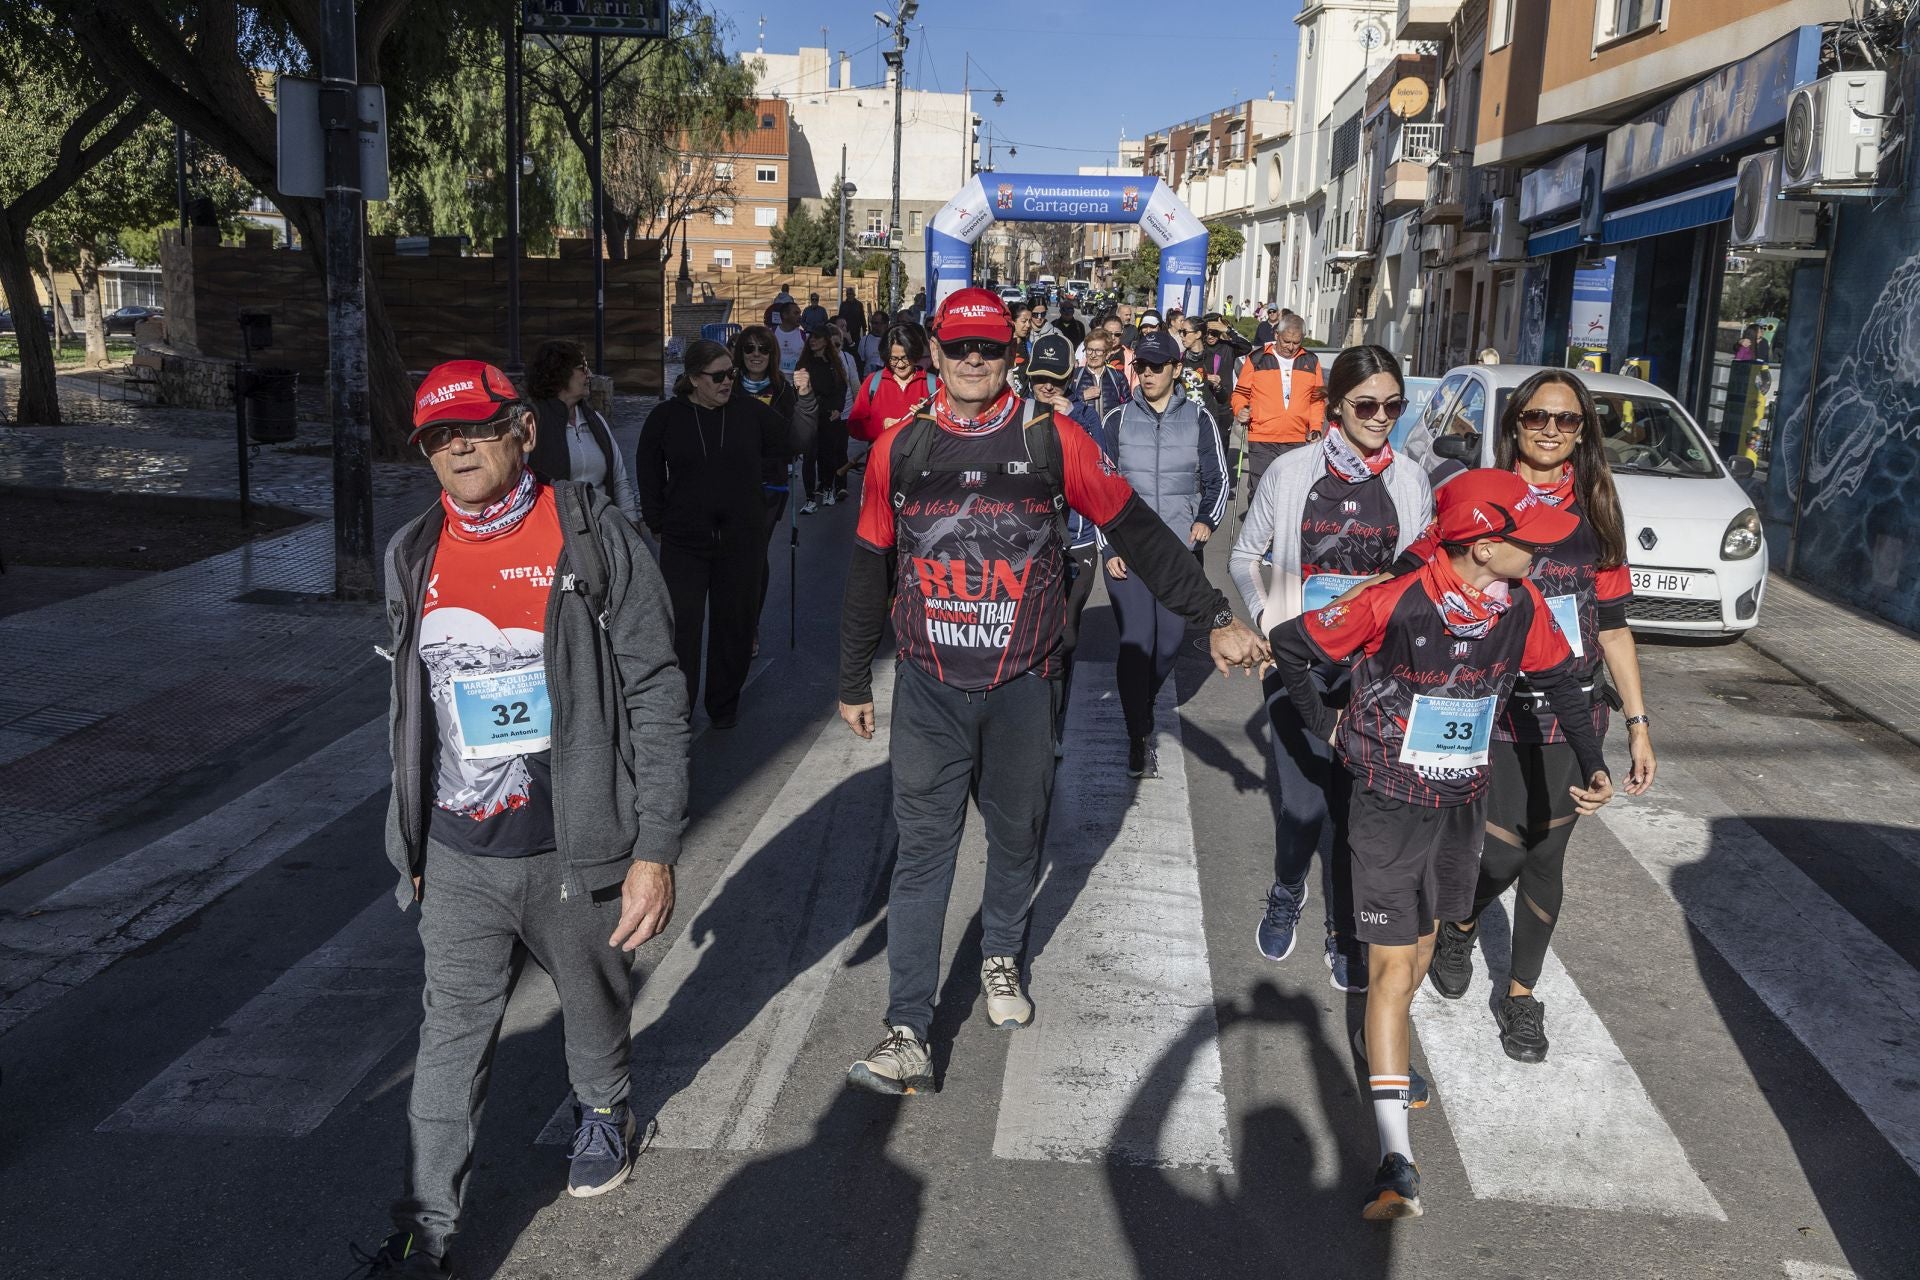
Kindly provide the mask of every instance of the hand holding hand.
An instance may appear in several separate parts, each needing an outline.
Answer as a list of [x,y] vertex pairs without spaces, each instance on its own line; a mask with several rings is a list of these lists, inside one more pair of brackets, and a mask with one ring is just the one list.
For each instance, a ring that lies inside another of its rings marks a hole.
[[674,876],[672,865],[635,860],[631,865],[621,886],[621,912],[618,924],[609,940],[609,945],[631,952],[660,933],[670,920],[674,906]]
[[1226,626],[1213,630],[1209,637],[1209,649],[1217,668],[1223,676],[1229,676],[1231,667],[1239,667],[1255,674],[1273,661],[1266,641],[1244,623],[1236,619]]

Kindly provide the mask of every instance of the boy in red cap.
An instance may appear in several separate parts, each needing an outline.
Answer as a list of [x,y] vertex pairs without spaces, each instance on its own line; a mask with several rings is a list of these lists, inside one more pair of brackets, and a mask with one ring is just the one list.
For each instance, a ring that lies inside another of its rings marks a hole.
[[872,450],[843,602],[840,715],[861,738],[876,731],[871,669],[890,608],[900,661],[892,706],[890,749],[898,849],[888,906],[889,1001],[886,1038],[849,1070],[851,1084],[892,1094],[925,1092],[935,1085],[929,1045],[947,903],[970,794],[982,813],[989,850],[981,914],[985,1011],[992,1025],[1013,1030],[1030,1022],[1034,1008],[1022,989],[1021,966],[1052,786],[1068,583],[1065,524],[1069,508],[1098,524],[1128,565],[1167,608],[1208,631],[1218,668],[1264,665],[1265,645],[1233,613],[1179,537],[1135,494],[1079,424],[1016,394],[1007,384],[1014,327],[1002,300],[987,290],[968,287],[945,298],[932,324],[940,383],[927,406],[881,435]]
[[[1408,1135],[1411,1000],[1431,958],[1437,921],[1471,909],[1484,830],[1489,750],[1495,717],[1522,671],[1561,717],[1587,786],[1570,788],[1580,813],[1593,813],[1612,797],[1612,787],[1569,646],[1538,588],[1527,577],[1535,553],[1572,535],[1577,519],[1541,500],[1520,477],[1506,470],[1470,470],[1438,491],[1436,522],[1425,538],[1437,546],[1420,569],[1284,623],[1272,631],[1270,648],[1307,730],[1329,738],[1355,780],[1348,826],[1358,938],[1369,945],[1370,976],[1363,1042],[1383,1159],[1362,1209],[1364,1218],[1378,1220],[1420,1215],[1419,1180]],[[1308,670],[1326,661],[1352,663],[1351,705],[1339,716],[1321,702]]]

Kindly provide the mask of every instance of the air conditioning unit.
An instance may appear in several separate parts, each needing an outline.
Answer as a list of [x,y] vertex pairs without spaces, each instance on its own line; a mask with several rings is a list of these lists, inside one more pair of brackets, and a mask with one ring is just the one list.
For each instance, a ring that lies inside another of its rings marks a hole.
[[1886,72],[1860,71],[1830,75],[1794,89],[1789,99],[1782,151],[1783,189],[1790,192],[1829,187],[1872,186],[1877,173],[1884,127]]
[[1527,229],[1520,219],[1518,197],[1507,196],[1496,199],[1493,203],[1493,210],[1489,262],[1510,263],[1525,261],[1527,257]]
[[1740,158],[1731,218],[1730,247],[1760,254],[1805,253],[1817,245],[1819,204],[1812,200],[1782,198],[1781,149],[1772,149]]

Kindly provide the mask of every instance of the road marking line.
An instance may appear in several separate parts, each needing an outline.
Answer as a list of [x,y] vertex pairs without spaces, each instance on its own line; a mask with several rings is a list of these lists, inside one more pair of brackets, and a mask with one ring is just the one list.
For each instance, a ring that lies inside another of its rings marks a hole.
[[[1490,910],[1482,917],[1480,946],[1475,948],[1476,982],[1464,998],[1447,1001],[1422,982],[1414,1006],[1415,1023],[1434,1084],[1476,1197],[1588,1209],[1645,1212],[1726,1220],[1724,1211],[1697,1175],[1684,1149],[1648,1096],[1638,1076],[1554,952],[1547,952],[1538,986],[1551,1010],[1549,1058],[1539,1065],[1516,1063],[1503,1052],[1489,1004],[1493,990],[1505,991],[1514,893],[1503,897],[1504,912]],[[1488,951],[1501,958],[1497,975],[1489,971]]]
[[1629,796],[1601,811],[1601,818],[1652,879],[1680,905],[1688,919],[1846,1092],[1909,1165],[1920,1172],[1920,1099],[1913,1054],[1920,1041],[1920,974],[1682,768],[1662,761],[1660,796],[1687,796],[1703,809],[1697,814]]
[[[1127,737],[1110,664],[1079,663],[1049,827],[1047,872],[1034,908],[1031,992],[1037,1014],[1033,1025],[1012,1034],[993,1148],[999,1158],[1205,1167],[1229,1173],[1233,1169],[1183,749],[1171,681],[1156,706],[1161,777],[1134,781],[1123,770]],[[1168,1074],[1164,1064],[1191,1050],[1186,1067]]]
[[414,914],[400,912],[390,893],[383,892],[332,938],[284,973],[98,1125],[96,1131],[298,1137],[311,1133],[396,1043],[418,1024],[422,961]]
[[0,918],[0,1035],[100,973],[121,957],[185,920],[389,784],[391,773],[385,716],[365,724],[218,809],[64,887],[29,910]]
[[[856,943],[856,928],[886,854],[890,825],[887,724],[894,665],[887,661],[874,671],[874,699],[881,723],[872,741],[859,739],[835,716],[820,732],[679,938],[647,977],[634,1006],[633,1110],[658,1121],[657,1147],[744,1150],[756,1147],[834,976]],[[544,1143],[570,1142],[574,1128],[571,1096],[561,1104],[537,1140]]]

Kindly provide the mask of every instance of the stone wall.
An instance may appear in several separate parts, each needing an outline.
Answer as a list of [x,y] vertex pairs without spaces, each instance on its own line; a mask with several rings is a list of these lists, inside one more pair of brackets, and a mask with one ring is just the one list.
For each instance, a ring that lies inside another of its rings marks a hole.
[[[162,264],[167,293],[168,339],[175,347],[233,361],[241,356],[240,311],[266,311],[273,319],[273,347],[255,355],[255,364],[294,368],[310,379],[324,379],[328,367],[323,281],[304,253],[253,243],[243,247],[221,246],[213,229],[194,229],[184,243],[176,229],[162,239]],[[448,359],[475,358],[505,364],[507,262],[499,256],[462,256],[459,238],[433,238],[426,256],[397,255],[391,237],[368,238],[368,272],[409,369],[423,370]],[[665,313],[658,241],[634,241],[626,259],[606,262],[606,345],[602,373],[611,376],[624,394],[659,395],[663,390]],[[593,264],[585,240],[562,241],[560,257],[521,259],[521,345],[525,358],[546,338],[566,338],[591,351],[593,331]]]

